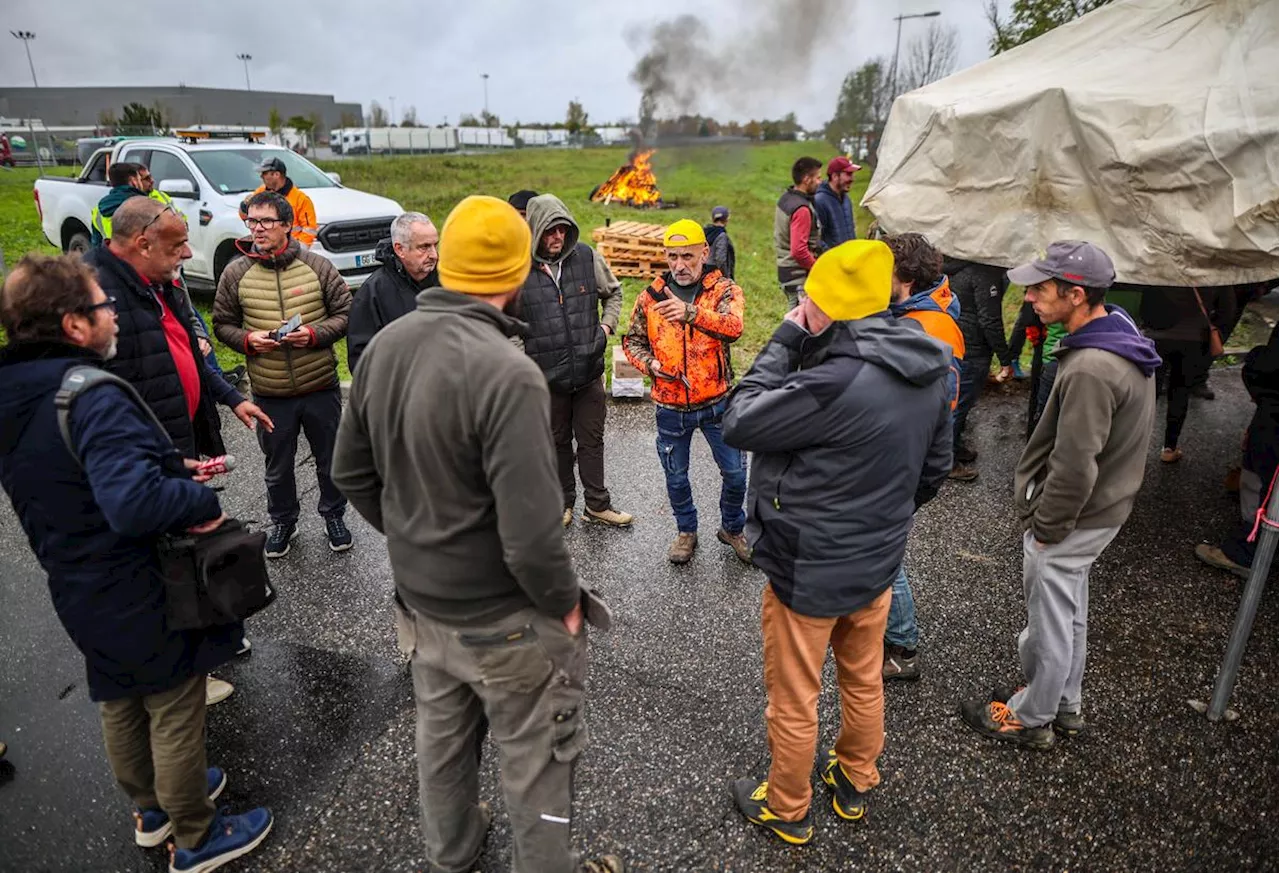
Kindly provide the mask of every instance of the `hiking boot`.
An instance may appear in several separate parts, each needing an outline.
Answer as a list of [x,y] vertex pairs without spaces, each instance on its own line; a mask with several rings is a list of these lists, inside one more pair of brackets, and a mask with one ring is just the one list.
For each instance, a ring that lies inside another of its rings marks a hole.
[[206,706],[212,706],[225,700],[234,692],[234,688],[230,683],[212,676],[206,676]]
[[739,560],[745,564],[751,565],[752,559],[752,550],[743,532],[732,534],[721,528],[717,533],[717,540],[731,547]]
[[978,471],[971,466],[961,463],[955,463],[948,476],[949,480],[967,483],[975,481],[978,477]]
[[263,841],[271,829],[273,821],[271,811],[263,806],[239,815],[230,815],[224,810],[217,813],[203,842],[196,849],[182,849],[171,845],[169,873],[206,873],[252,851]]
[[[1075,737],[1085,730],[1086,724],[1082,712],[1072,712],[1064,710],[1059,710],[1052,725],[1054,731],[1063,737]],[[1019,691],[1025,686],[997,686],[992,689],[992,699],[1005,704]]]
[[822,773],[822,781],[833,789],[832,806],[838,817],[848,821],[859,821],[866,815],[868,792],[859,792],[839,764],[835,749],[830,749]]
[[617,511],[611,508],[607,508],[598,512],[587,508],[582,517],[583,521],[615,527],[629,527],[634,521],[633,515]]
[[696,533],[680,532],[670,547],[668,553],[668,558],[671,563],[680,565],[686,564],[691,560],[698,541]]
[[978,457],[978,453],[969,446],[962,444],[955,447],[953,451],[953,459],[956,465],[966,465],[974,463]]
[[326,533],[330,550],[334,552],[345,552],[353,547],[353,537],[342,517],[335,516],[325,518]]
[[264,549],[265,556],[270,559],[278,559],[287,555],[291,547],[291,541],[296,538],[298,534],[295,524],[276,523],[271,526]]
[[562,517],[562,527],[567,528],[572,524],[574,516],[573,515],[573,507],[566,507],[563,512]]
[[1204,563],[1212,567],[1229,572],[1243,579],[1248,579],[1251,571],[1251,567],[1236,563],[1223,552],[1220,547],[1205,543],[1196,545],[1194,552],[1195,556]]
[[749,821],[770,830],[787,843],[794,845],[804,845],[812,839],[814,830],[811,812],[807,812],[801,820],[793,822],[782,821],[768,806],[767,800],[768,781],[758,782],[751,778],[742,778],[735,781],[733,788],[734,798],[739,809]]
[[1172,447],[1165,447],[1161,450],[1160,459],[1162,463],[1170,464],[1175,463],[1181,460],[1183,456],[1183,452],[1180,448]]
[[908,650],[902,646],[887,644],[885,648],[882,670],[882,680],[886,682],[891,681],[917,681],[921,675],[918,660],[918,652],[914,650]]
[[984,736],[1039,750],[1047,750],[1053,746],[1055,739],[1053,730],[1047,725],[1032,727],[1023,726],[1012,710],[1002,701],[971,700],[961,703],[961,717],[966,724]]
[[244,379],[247,369],[245,365],[238,365],[231,370],[223,373],[224,378],[232,387],[238,387]]
[[[160,845],[172,834],[173,826],[169,817],[161,808],[153,809],[135,809],[133,814],[135,822],[135,844],[145,848],[152,848]],[[210,767],[207,771],[207,781],[208,795],[211,801],[216,800],[227,786],[227,779],[224,771],[216,767]]]
[[624,873],[624,865],[621,859],[614,855],[607,855],[583,861],[579,868],[579,873]]

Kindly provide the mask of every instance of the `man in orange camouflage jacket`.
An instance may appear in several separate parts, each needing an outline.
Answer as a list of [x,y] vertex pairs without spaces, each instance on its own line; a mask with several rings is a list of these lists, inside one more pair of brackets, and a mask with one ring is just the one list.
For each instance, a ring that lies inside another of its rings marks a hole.
[[716,538],[731,547],[742,562],[750,563],[750,549],[744,536],[747,474],[744,454],[724,443],[721,422],[732,380],[729,347],[743,332],[744,299],[741,288],[708,263],[709,250],[702,227],[695,221],[683,219],[669,226],[664,236],[669,271],[652,282],[636,301],[622,348],[632,364],[652,376],[652,397],[656,407],[658,456],[665,472],[667,489],[679,532],[667,555],[673,564],[689,563],[697,544],[697,514],[688,477],[692,433],[701,430],[721,471],[720,527]]

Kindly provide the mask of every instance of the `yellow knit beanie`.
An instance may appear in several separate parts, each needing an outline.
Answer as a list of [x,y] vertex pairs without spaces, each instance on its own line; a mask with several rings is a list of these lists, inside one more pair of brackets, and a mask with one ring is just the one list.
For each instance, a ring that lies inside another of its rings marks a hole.
[[804,292],[826,316],[837,321],[859,319],[888,309],[891,295],[891,280],[894,263],[892,252],[886,244],[878,240],[850,240],[828,251],[818,258],[804,284]]
[[530,270],[531,231],[527,223],[514,208],[504,201],[490,196],[473,195],[465,198],[450,212],[441,230],[440,237],[438,272],[442,286],[451,291],[485,296],[507,293],[522,286]]

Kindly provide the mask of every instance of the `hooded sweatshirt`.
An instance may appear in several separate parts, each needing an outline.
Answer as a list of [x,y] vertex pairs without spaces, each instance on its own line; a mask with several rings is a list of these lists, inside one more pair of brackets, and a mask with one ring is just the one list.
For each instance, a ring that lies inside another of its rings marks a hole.
[[[94,210],[91,219],[91,246],[101,246],[110,231],[110,220],[121,204],[135,196],[148,196],[146,193],[135,187],[128,185],[114,186],[101,199]],[[107,221],[100,221],[99,216]]]
[[[608,335],[615,333],[622,304],[620,284],[600,255],[579,240],[580,230],[561,200],[548,194],[532,198],[526,206],[526,216],[532,232],[532,269],[521,292],[521,316],[528,325],[524,333],[524,349],[544,373],[552,392],[571,394],[602,376]],[[562,250],[552,257],[538,253],[543,233],[558,225],[566,226],[566,234]],[[601,302],[604,306],[603,320],[600,314]]]
[[1161,362],[1152,344],[1121,308],[1107,304],[1106,314],[1061,339],[1056,349],[1058,372],[1045,410],[1015,470],[1015,503],[1024,526],[1041,543],[1059,543],[1074,530],[1119,527],[1127,520],[1143,478],[1155,407],[1155,385],[1152,376]]
[[887,311],[867,318],[837,323],[815,338],[790,321],[784,321],[731,396],[722,422],[726,443],[753,454],[746,531],[756,566],[765,571],[777,597],[793,611],[813,617],[840,617],[860,610],[891,585],[904,556],[915,510],[934,496],[952,467],[951,428],[946,378],[951,366],[951,351],[910,320],[896,320]]
[[351,310],[347,340],[349,369],[354,373],[364,349],[381,328],[415,309],[417,295],[423,290],[440,285],[435,268],[421,280],[414,281],[395,252],[392,238],[386,238],[380,241],[374,253],[381,265],[355,293]]

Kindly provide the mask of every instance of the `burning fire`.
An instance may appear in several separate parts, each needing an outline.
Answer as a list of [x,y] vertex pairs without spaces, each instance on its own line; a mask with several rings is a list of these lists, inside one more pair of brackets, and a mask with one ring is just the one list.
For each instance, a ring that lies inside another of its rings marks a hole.
[[662,195],[656,183],[656,178],[651,168],[650,159],[655,150],[649,149],[633,153],[628,162],[613,173],[611,177],[593,192],[590,199],[594,202],[610,203],[615,201],[635,207],[654,207],[662,205]]

